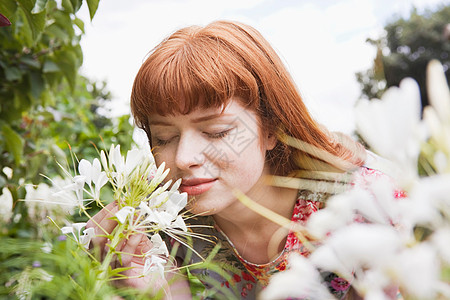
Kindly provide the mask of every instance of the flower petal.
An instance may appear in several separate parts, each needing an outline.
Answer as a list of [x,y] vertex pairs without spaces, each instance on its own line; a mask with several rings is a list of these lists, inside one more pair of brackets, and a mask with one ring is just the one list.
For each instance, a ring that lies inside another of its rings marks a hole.
[[133,214],[135,210],[135,208],[128,206],[126,206],[124,207],[118,211],[115,215],[120,223],[123,224],[124,224],[128,216]]

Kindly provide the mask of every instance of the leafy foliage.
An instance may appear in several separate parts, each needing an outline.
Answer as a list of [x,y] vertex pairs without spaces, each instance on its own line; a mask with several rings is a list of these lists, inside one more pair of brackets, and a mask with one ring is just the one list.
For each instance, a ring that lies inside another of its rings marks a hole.
[[[27,203],[20,200],[33,193],[45,193],[47,186],[43,184],[46,180],[41,173],[53,178],[62,170],[58,164],[66,165],[67,156],[75,159],[70,164],[76,163],[76,156],[88,159],[98,155],[96,147],[103,147],[112,143],[121,144],[125,150],[131,148],[133,128],[129,121],[129,114],[112,119],[108,117],[111,96],[104,82],[94,82],[78,73],[83,61],[80,41],[84,32],[84,23],[77,15],[83,4],[88,6],[90,18],[94,18],[100,0],[0,0],[0,11],[4,21],[0,30],[0,245],[0,299],[9,298],[14,295],[23,299],[35,298],[68,299],[98,299],[112,298],[113,289],[107,285],[98,290],[93,290],[96,274],[92,274],[93,262],[87,257],[82,257],[74,251],[77,246],[71,240],[63,241],[58,240],[60,230],[46,217],[51,216],[57,222],[61,224],[71,217],[64,208],[39,202]],[[14,211],[5,218],[2,209],[12,197]],[[80,216],[73,215],[73,219],[80,220]],[[32,187],[40,185],[41,191]],[[85,289],[76,289],[81,284]],[[121,294],[114,290],[115,295]]]
[[356,74],[357,79],[361,86],[362,90],[362,96],[369,98],[380,98],[384,91],[391,86],[398,86],[401,80],[406,77],[410,77],[416,80],[420,86],[422,106],[426,106],[428,103],[427,91],[425,82],[426,66],[433,59],[439,60],[443,65],[446,72],[447,81],[449,80],[450,56],[449,58],[450,46],[450,26],[448,21],[450,18],[450,6],[442,6],[434,11],[427,10],[422,16],[414,9],[408,19],[399,18],[391,22],[385,26],[385,35],[376,40],[367,40],[378,49],[376,57],[372,68]]
[[80,41],[84,31],[84,22],[76,15],[83,3],[87,3],[91,19],[98,8],[99,0],[66,0],[62,1],[50,0],[1,0],[0,5],[0,12],[12,22],[11,26],[0,28],[0,117],[0,194],[4,187],[8,188],[14,200],[14,215],[18,217],[10,225],[9,235],[26,234],[28,213],[23,203],[18,200],[25,198],[24,184],[32,183],[36,185],[45,180],[40,174],[54,176],[60,169],[55,162],[64,163],[70,151],[82,157],[88,158],[98,155],[95,147],[90,144],[100,147],[104,144],[118,143],[131,148],[132,141],[131,134],[133,129],[129,121],[129,115],[125,115],[113,120],[106,117],[108,110],[106,106],[111,99],[105,83],[92,82],[78,73],[83,60]]

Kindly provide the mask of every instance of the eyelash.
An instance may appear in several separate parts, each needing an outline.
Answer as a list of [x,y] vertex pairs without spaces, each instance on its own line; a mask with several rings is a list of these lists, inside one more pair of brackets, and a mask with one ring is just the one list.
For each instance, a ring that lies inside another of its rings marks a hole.
[[169,143],[171,139],[167,140],[163,140],[156,138],[155,137],[155,141],[156,145],[161,146],[167,145]]
[[213,133],[211,134],[207,133],[207,136],[210,138],[214,139],[218,139],[223,138],[229,134],[232,129],[227,129],[227,130],[217,133]]
[[[228,129],[224,131],[216,133],[204,133],[206,134],[208,138],[215,139],[219,139],[223,138],[228,135],[233,128],[232,129]],[[163,146],[168,144],[173,139],[164,140],[160,140],[162,139],[155,138],[155,141],[158,146]]]

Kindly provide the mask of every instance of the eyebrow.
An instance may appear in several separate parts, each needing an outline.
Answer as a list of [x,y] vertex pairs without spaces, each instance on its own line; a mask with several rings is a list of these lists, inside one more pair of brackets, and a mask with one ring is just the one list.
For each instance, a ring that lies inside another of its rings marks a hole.
[[[208,115],[193,119],[192,122],[195,123],[199,123],[211,120],[217,118],[227,116],[229,115],[225,113],[216,113],[214,114]],[[151,121],[150,120],[149,125],[158,125],[169,126],[172,124],[162,121]]]

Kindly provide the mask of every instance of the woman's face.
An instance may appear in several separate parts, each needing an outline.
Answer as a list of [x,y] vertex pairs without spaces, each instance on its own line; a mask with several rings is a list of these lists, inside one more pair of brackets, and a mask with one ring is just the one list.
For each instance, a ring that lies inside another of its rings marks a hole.
[[236,100],[231,99],[228,105],[224,110],[215,108],[195,110],[188,114],[181,114],[165,116],[157,115],[152,115],[149,122],[156,161],[158,165],[164,161],[170,170],[169,178],[175,179],[182,178],[181,191],[189,194],[191,200],[187,206],[193,213],[214,214],[237,208],[238,201],[232,194],[233,187],[247,194],[251,194],[253,190],[263,188],[262,177],[267,171],[265,160],[266,151],[272,149],[276,142],[275,137],[261,136],[257,117],[255,113],[245,108]]

